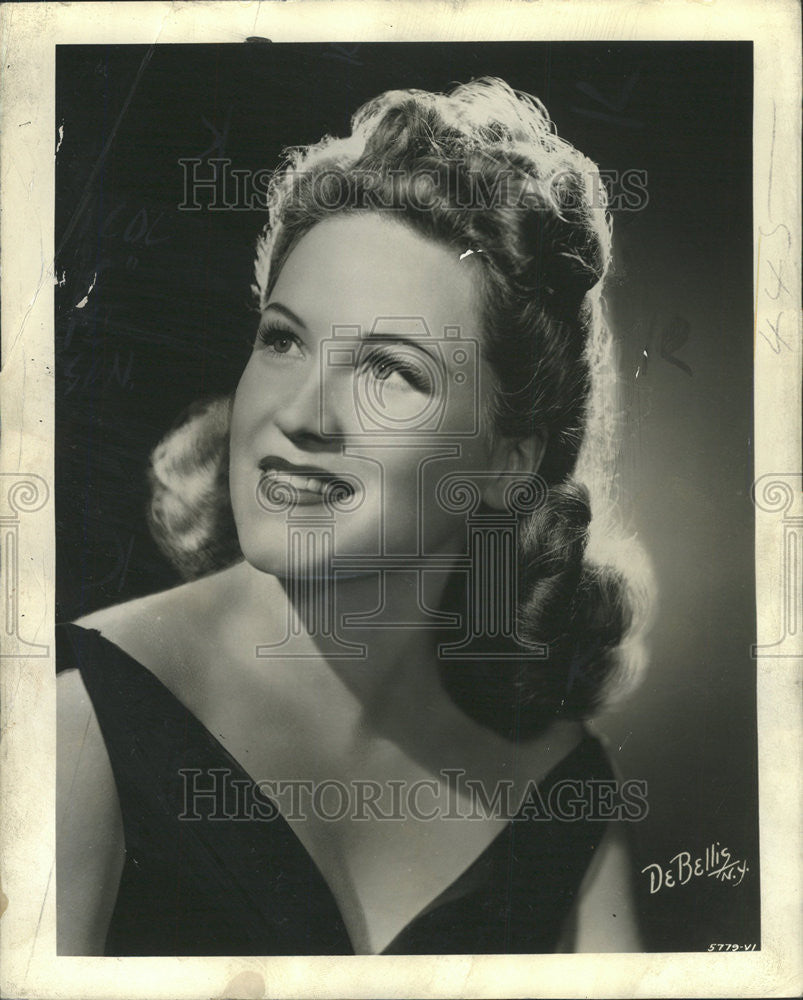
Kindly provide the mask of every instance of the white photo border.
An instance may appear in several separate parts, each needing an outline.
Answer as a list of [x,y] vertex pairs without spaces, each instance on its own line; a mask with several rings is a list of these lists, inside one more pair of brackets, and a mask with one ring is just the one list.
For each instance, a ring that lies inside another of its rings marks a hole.
[[[756,573],[759,647],[770,645],[788,632],[780,583],[784,522],[800,518],[801,408],[800,262],[801,258],[800,6],[792,0],[593,2],[466,0],[461,3],[297,0],[288,2],[3,3],[0,119],[3,431],[0,470],[5,616],[0,674],[2,697],[0,757],[0,988],[5,996],[41,998],[362,997],[764,997],[800,995],[801,974],[800,692],[801,626],[787,638],[786,655],[758,655],[757,664],[761,869],[761,951],[733,954],[540,955],[536,956],[86,958],[56,957],[55,824],[54,519],[53,515],[54,365],[53,316],[55,53],[56,44],[231,43],[258,35],[277,41],[584,41],[751,40],[754,44],[755,481],[761,480],[771,499],[756,506]],[[781,304],[766,291],[767,267],[782,258],[791,290]],[[781,307],[788,350],[776,352],[766,345]],[[773,504],[774,481],[792,483],[794,510]],[[29,670],[30,657],[48,658],[49,669]],[[24,634],[17,635],[12,612],[24,615]]]

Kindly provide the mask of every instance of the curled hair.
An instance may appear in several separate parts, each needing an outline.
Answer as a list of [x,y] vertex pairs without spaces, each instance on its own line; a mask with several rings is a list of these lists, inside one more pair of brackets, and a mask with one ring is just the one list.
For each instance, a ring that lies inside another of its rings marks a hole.
[[547,659],[522,658],[517,664],[441,665],[443,683],[467,712],[499,731],[533,732],[556,715],[583,717],[598,707],[613,675],[633,674],[638,664],[649,589],[646,561],[637,544],[622,537],[613,490],[618,411],[615,357],[600,293],[611,261],[611,224],[597,166],[558,136],[543,104],[496,79],[482,78],[440,95],[417,90],[390,91],[366,103],[353,117],[351,135],[288,150],[269,191],[269,220],[257,244],[253,291],[264,308],[283,265],[298,242],[315,225],[336,213],[381,212],[462,256],[470,249],[480,277],[484,354],[494,382],[487,419],[495,434],[521,440],[538,432],[546,443],[539,473],[548,486],[546,504],[519,524],[519,636],[549,646]]
[[228,481],[229,435],[231,399],[223,398],[193,404],[178,420],[152,453],[149,474],[151,497],[148,513],[149,528],[160,549],[184,579],[190,580],[232,564],[241,557],[229,496]]

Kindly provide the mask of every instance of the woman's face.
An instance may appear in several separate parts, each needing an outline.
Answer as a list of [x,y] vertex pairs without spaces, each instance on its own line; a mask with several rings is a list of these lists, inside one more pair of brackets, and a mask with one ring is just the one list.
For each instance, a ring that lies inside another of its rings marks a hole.
[[[290,524],[313,530],[327,522],[335,526],[334,552],[345,556],[418,555],[464,551],[466,516],[445,510],[435,491],[445,475],[488,471],[498,450],[482,420],[490,379],[480,356],[479,262],[474,254],[464,257],[419,235],[397,221],[365,213],[329,218],[309,231],[288,256],[264,309],[254,348],[235,393],[231,435],[230,488],[240,544],[247,561],[261,570],[281,576],[322,571],[320,546],[294,548],[286,543]],[[276,503],[284,492],[290,504]],[[339,492],[341,504],[328,502]]]

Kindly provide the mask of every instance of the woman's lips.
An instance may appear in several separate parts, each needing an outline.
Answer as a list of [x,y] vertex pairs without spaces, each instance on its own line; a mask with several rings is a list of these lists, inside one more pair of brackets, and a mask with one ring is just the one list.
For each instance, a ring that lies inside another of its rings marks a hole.
[[326,480],[322,478],[300,476],[277,471],[271,471],[266,474],[265,480],[269,482],[275,481],[289,484],[299,491],[323,493],[326,485]]
[[289,487],[295,504],[313,504],[322,502],[328,485],[327,481],[321,478],[292,475],[277,471],[270,471],[262,479],[264,488],[269,489],[273,483]]
[[263,474],[260,480],[261,489],[267,492],[278,486],[277,492],[282,491],[282,487],[288,487],[289,498],[296,505],[310,505],[322,503],[326,500],[341,499],[354,493],[354,487],[348,481],[318,467],[296,465],[277,456],[267,456],[259,462],[259,468]]

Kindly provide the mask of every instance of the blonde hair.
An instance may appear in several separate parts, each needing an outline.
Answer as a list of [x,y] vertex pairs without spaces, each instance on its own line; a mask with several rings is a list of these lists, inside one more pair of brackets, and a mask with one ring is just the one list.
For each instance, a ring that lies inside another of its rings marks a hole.
[[[516,708],[519,730],[540,726],[550,715],[584,716],[598,708],[614,677],[633,679],[642,664],[652,585],[648,562],[637,540],[624,537],[612,488],[619,414],[615,351],[603,307],[602,288],[611,260],[611,223],[597,167],[558,135],[542,103],[496,79],[482,78],[442,95],[415,90],[385,92],[355,114],[351,135],[289,150],[271,185],[269,220],[257,244],[253,291],[263,307],[285,261],[305,232],[335,212],[389,212],[401,223],[455,251],[479,250],[486,355],[497,383],[491,420],[498,434],[522,438],[540,429],[548,442],[539,472],[548,486],[546,504],[521,524],[519,543],[521,635],[549,646],[548,660],[523,659],[514,669],[497,664],[442,666],[443,683],[471,715],[487,693],[484,721],[503,730],[508,723],[491,720]],[[232,550],[215,539],[228,519],[217,508],[228,501],[222,470],[228,404],[220,402],[190,416],[165,443],[154,464],[155,510],[151,518],[162,548],[190,575],[232,557]],[[171,476],[191,467],[189,493],[178,502],[168,497]],[[196,464],[167,456],[172,449],[198,455]]]

